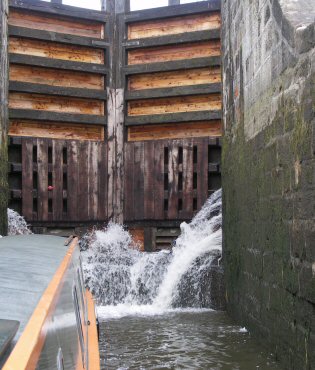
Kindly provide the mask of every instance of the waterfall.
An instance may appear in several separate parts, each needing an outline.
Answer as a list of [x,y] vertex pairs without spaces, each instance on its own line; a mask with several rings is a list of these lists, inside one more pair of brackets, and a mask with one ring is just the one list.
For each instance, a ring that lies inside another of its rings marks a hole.
[[84,261],[84,269],[87,285],[96,298],[101,314],[111,317],[119,317],[130,314],[157,314],[184,307],[197,308],[212,306],[210,300],[205,298],[205,292],[211,290],[211,266],[218,263],[218,259],[221,255],[222,237],[221,225],[222,221],[221,202],[221,189],[212,194],[200,211],[189,224],[184,222],[180,226],[181,232],[172,251],[164,250],[152,253],[140,252],[138,246],[133,242],[130,234],[121,225],[110,223],[105,230],[96,230],[82,239],[81,244]]

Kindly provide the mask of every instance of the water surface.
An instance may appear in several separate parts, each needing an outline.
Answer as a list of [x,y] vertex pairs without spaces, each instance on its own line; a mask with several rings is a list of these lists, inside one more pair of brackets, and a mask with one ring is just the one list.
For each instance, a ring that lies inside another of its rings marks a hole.
[[280,369],[271,355],[267,352],[252,338],[250,334],[234,324],[225,313],[214,311],[184,312],[172,312],[151,316],[128,316],[117,319],[106,319],[101,322],[101,330],[100,345],[102,369],[147,369],[185,369],[230,370],[251,370]]

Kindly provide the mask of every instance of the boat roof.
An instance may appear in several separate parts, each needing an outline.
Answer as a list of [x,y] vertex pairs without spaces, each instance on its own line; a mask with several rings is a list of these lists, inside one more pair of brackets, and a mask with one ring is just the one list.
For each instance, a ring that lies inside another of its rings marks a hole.
[[64,245],[66,239],[61,237],[42,235],[20,235],[0,238],[0,295],[1,299],[0,310],[0,319],[11,320],[16,320],[20,322],[20,326],[15,341],[16,341],[23,331],[26,325],[38,303],[43,293],[46,289],[66,254],[68,247]]

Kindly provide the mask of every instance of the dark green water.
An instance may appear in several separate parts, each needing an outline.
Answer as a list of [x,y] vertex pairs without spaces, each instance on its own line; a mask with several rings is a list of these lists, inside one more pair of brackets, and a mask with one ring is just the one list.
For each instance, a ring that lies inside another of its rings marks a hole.
[[101,322],[101,333],[100,344],[102,369],[147,369],[192,369],[215,370],[251,370],[280,369],[274,360],[271,354],[263,350],[259,344],[247,333],[240,331],[240,327],[235,325],[225,313],[212,311],[193,313],[186,312],[168,313],[161,316],[131,316],[118,319],[111,319]]

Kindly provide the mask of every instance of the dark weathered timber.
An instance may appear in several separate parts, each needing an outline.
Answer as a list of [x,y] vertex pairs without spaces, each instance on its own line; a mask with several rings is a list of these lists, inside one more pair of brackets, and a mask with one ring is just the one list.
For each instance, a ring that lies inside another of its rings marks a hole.
[[9,123],[8,116],[8,81],[9,77],[8,62],[8,28],[7,24],[8,8],[8,0],[2,0],[0,3],[0,57],[0,235],[7,235],[7,217],[8,195],[8,152],[7,148],[8,142],[7,135]]
[[78,123],[100,125],[105,125],[105,117],[101,116],[81,114],[61,113],[56,112],[35,110],[21,109],[9,109],[9,119],[17,119],[34,120],[46,122],[55,122],[74,123]]
[[37,12],[41,12],[51,14],[58,16],[69,16],[70,18],[74,18],[85,19],[100,22],[107,22],[107,14],[101,11],[93,10],[66,5],[47,2],[35,0],[10,0],[9,5],[13,8],[23,9]]
[[167,217],[170,219],[178,219],[178,158],[179,146],[183,146],[182,145],[181,141],[170,141],[168,147],[169,151],[168,170],[168,208]]
[[195,3],[187,4],[182,4],[180,7],[176,5],[172,6],[150,9],[138,11],[134,11],[125,15],[125,19],[127,23],[155,19],[175,17],[206,12],[215,11],[220,11],[221,7],[221,0],[209,0]]
[[89,185],[88,184],[89,180],[88,173],[88,165],[87,161],[88,157],[88,142],[80,142],[79,147],[79,160],[78,164],[79,170],[77,181],[78,181],[78,189],[77,200],[79,207],[77,216],[79,220],[83,221],[88,220],[88,209],[87,205],[88,195],[88,189]]
[[167,88],[147,89],[143,90],[127,91],[125,93],[125,100],[129,100],[146,99],[164,97],[186,96],[193,95],[198,95],[214,93],[221,93],[221,83],[213,83],[211,84],[206,84],[187,86],[183,86]]
[[208,141],[202,141],[197,147],[197,207],[199,210],[208,198]]
[[42,84],[29,83],[16,81],[9,81],[9,91],[32,93],[33,94],[40,94],[61,96],[74,97],[102,100],[106,100],[107,94],[105,90],[100,90],[81,88],[74,88],[59,86],[54,86]]
[[94,48],[107,49],[109,45],[109,43],[105,41],[98,39],[93,38],[74,35],[59,33],[51,31],[47,31],[27,28],[15,26],[9,26],[9,36],[14,36],[31,39],[56,42],[64,44],[77,45]]
[[69,189],[67,198],[68,212],[68,220],[78,220],[78,205],[81,207],[78,203],[78,186],[79,186],[78,182],[79,170],[78,172],[79,163],[78,159],[79,153],[79,148],[78,141],[67,141],[67,165],[68,169],[67,174],[67,179],[68,189]]
[[134,219],[134,186],[133,188],[134,180],[134,176],[136,175],[134,172],[134,147],[133,143],[125,143],[125,175],[126,179],[125,184],[125,192],[124,213],[125,219],[130,220]]
[[33,158],[33,139],[22,140],[22,170],[23,168],[22,176],[22,213],[24,217],[25,217],[27,221],[31,221],[33,218]]
[[48,170],[47,166],[48,162],[48,144],[49,140],[45,139],[37,139],[37,149],[38,179],[37,197],[38,207],[38,219],[43,220],[48,220]]
[[189,122],[200,121],[216,120],[221,119],[221,111],[198,111],[194,112],[173,113],[167,114],[148,115],[130,116],[126,117],[125,122],[125,126],[133,126],[150,124],[167,123]]
[[108,161],[107,144],[104,142],[99,142],[98,161],[98,171],[97,175],[98,181],[98,208],[97,219],[105,221],[107,218],[107,208],[108,186],[107,182],[108,172],[107,165]]
[[130,65],[124,67],[123,70],[126,75],[133,74],[140,74],[145,73],[173,71],[185,69],[190,69],[206,67],[213,66],[221,66],[221,56],[214,56],[212,57],[208,57],[188,59],[173,61],[142,64]]
[[164,145],[163,141],[156,141],[154,145],[154,160],[153,164],[154,164],[153,168],[155,180],[154,191],[154,218],[160,220],[164,218],[164,160]]
[[189,142],[184,142],[183,147],[183,166],[182,164],[183,172],[183,184],[182,197],[183,203],[182,218],[188,218],[192,215],[193,209],[193,139]]
[[135,173],[134,180],[134,211],[139,219],[144,219],[144,142],[137,142],[134,146],[134,169]]
[[53,164],[52,162],[53,168],[52,174],[53,188],[52,192],[53,210],[53,220],[59,221],[62,220],[63,202],[63,161],[62,157],[63,153],[63,148],[66,142],[59,140],[54,140],[52,143],[52,156]]
[[97,74],[101,74],[105,75],[108,73],[108,69],[105,65],[101,64],[88,63],[82,62],[76,62],[65,60],[48,58],[28,55],[11,53],[9,55],[9,59],[10,63],[15,64],[27,65],[34,66],[50,68],[78,71]]
[[154,168],[154,143],[150,142],[144,142],[144,192],[145,196],[144,203],[144,219],[154,219],[154,194],[155,190],[154,181],[155,177]]
[[216,40],[220,38],[220,29],[212,29],[214,30],[201,31],[189,32],[188,29],[185,33],[173,35],[147,38],[136,40],[132,40],[126,41],[123,45],[127,50],[132,49],[136,49],[148,47],[157,46],[175,45],[185,43],[197,42],[204,41]]

